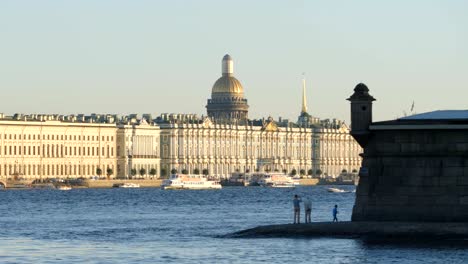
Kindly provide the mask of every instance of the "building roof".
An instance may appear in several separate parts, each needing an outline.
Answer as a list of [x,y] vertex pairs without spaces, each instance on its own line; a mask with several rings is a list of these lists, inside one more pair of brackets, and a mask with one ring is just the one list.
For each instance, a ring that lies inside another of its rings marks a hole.
[[438,110],[436,111],[428,112],[409,116],[401,118],[398,119],[402,120],[442,120],[467,119],[468,121],[468,110]]
[[392,120],[376,122],[373,122],[370,126],[370,130],[382,130],[415,129],[445,129],[443,130],[452,129],[468,129],[468,110],[439,110],[435,111],[413,115]]

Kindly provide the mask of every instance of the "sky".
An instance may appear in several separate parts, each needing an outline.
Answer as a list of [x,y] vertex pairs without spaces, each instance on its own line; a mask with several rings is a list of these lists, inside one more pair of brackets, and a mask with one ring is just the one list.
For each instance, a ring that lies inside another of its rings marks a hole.
[[414,100],[414,112],[419,113],[442,109],[468,109],[468,8],[468,0],[404,0],[382,1],[349,0],[219,1],[199,1],[88,0],[74,1],[0,0],[0,112],[10,115],[16,113],[56,113],[60,114],[93,113],[139,114],[184,113],[206,114],[206,105],[213,84],[221,75],[221,59],[227,52],[234,60],[235,77],[242,83],[250,106],[249,118],[274,117],[290,118],[295,121],[301,109],[302,73],[306,77],[309,114],[321,118],[336,118],[349,122],[350,115],[348,98],[358,82],[366,83],[375,99],[373,111],[375,121],[393,119],[411,113],[410,109]]

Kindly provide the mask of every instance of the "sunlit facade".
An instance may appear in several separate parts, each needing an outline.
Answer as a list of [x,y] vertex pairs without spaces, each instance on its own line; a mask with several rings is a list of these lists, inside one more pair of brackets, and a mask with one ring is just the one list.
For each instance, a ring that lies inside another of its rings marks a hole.
[[265,172],[274,171],[290,173],[294,171],[298,174],[307,172],[311,167],[311,143],[312,134],[310,129],[283,127],[279,127],[272,119],[259,121],[252,121],[247,125],[223,124],[215,124],[208,118],[181,122],[170,122],[160,123],[161,133],[161,164],[164,175],[172,171],[194,173],[205,173],[215,177],[224,178],[230,177],[232,173],[238,172],[242,173]]
[[75,117],[68,119],[57,115],[21,116],[10,118],[1,115],[0,122],[0,165],[0,177],[8,179],[18,178],[31,179],[58,177],[64,178],[96,175],[97,169],[101,169],[103,176],[110,169],[115,172],[116,166],[116,124],[98,123],[89,123],[78,121]]

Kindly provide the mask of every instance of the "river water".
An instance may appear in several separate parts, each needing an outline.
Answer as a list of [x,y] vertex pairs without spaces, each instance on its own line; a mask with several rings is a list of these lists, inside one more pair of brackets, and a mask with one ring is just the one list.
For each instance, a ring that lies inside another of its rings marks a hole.
[[[312,239],[270,238],[251,239],[227,238],[222,235],[259,225],[292,223],[292,198],[295,193],[313,200],[312,221],[330,221],[332,208],[337,203],[339,210],[339,220],[350,220],[355,193],[328,193],[325,186],[312,186],[289,189],[227,187],[221,190],[191,191],[165,191],[154,188],[124,189],[74,189],[70,191],[46,190],[0,190],[0,263],[307,263],[468,263],[468,247],[458,242],[440,244],[429,241],[416,244],[395,244],[371,243],[355,239],[316,238]],[[347,190],[353,190],[355,186],[341,186]]]

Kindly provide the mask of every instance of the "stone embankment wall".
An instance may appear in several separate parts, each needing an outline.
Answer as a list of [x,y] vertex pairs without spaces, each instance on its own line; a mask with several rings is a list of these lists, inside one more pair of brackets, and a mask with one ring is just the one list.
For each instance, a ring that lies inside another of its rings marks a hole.
[[111,188],[114,184],[125,183],[135,183],[140,185],[140,187],[160,187],[162,180],[86,180],[84,185],[90,188]]
[[315,178],[313,179],[300,179],[299,181],[300,185],[304,186],[317,185],[319,181],[319,179],[315,179]]
[[364,151],[363,167],[356,195],[356,201],[353,211],[352,221],[463,221],[468,222],[468,130],[390,130],[388,131],[372,131],[370,139]]

